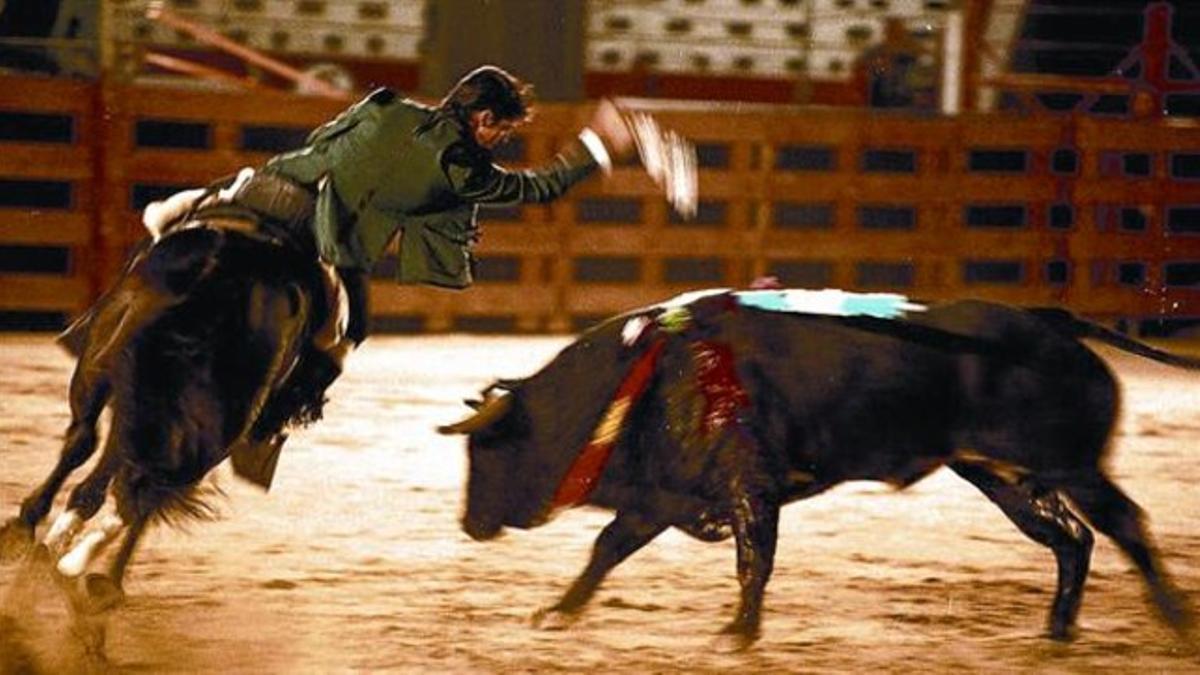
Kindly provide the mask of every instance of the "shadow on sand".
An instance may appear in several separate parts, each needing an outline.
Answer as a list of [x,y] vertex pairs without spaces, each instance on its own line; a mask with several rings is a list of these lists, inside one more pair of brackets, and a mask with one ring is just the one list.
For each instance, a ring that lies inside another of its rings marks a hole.
[[74,580],[65,579],[55,572],[48,557],[35,551],[17,563],[0,567],[0,574],[10,580],[0,602],[0,675],[11,675],[33,673],[103,673],[109,670],[104,651],[108,614],[90,615],[79,610]]

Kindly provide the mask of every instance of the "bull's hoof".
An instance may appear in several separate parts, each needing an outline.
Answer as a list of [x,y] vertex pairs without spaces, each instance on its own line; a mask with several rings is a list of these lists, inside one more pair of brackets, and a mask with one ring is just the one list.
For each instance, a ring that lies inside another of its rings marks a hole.
[[1046,637],[1064,645],[1072,643],[1079,638],[1079,628],[1072,627],[1066,628],[1051,628],[1050,631],[1046,631]]
[[9,562],[21,559],[27,556],[34,546],[34,529],[17,518],[12,518],[0,527],[0,562]]
[[1046,637],[1054,641],[1064,643],[1069,643],[1075,641],[1079,635],[1079,630],[1075,625],[1068,626],[1051,626],[1046,633]]
[[1181,636],[1195,631],[1197,624],[1194,612],[1185,596],[1177,591],[1159,591],[1151,595],[1164,621]]
[[578,612],[565,612],[552,607],[540,609],[535,612],[531,618],[531,623],[534,627],[542,630],[557,631],[565,630],[575,623],[579,616]]
[[744,651],[752,647],[762,634],[757,628],[749,628],[736,622],[731,622],[720,631],[714,640],[714,650],[723,653],[731,653]]
[[111,611],[123,605],[125,601],[125,594],[121,587],[108,576],[100,574],[89,574],[82,580],[81,589],[83,593],[79,608],[83,613],[95,615]]

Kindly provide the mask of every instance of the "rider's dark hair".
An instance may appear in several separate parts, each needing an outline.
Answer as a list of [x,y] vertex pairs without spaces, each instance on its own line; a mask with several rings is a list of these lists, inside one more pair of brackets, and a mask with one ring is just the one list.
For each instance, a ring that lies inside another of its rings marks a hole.
[[458,81],[441,102],[441,110],[464,122],[475,112],[481,110],[490,110],[497,120],[526,120],[532,112],[532,87],[501,68],[486,64],[470,72]]

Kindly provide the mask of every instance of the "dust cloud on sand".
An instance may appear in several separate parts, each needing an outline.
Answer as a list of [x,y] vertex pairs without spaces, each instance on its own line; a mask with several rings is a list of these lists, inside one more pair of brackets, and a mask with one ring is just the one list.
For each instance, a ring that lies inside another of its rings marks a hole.
[[[1075,643],[1055,644],[1041,637],[1056,578],[1051,552],[1027,540],[975,489],[944,470],[901,493],[876,484],[854,483],[784,509],[775,573],[768,588],[763,637],[749,652],[727,653],[713,649],[715,633],[731,617],[737,597],[732,543],[705,544],[670,531],[617,568],[578,622],[565,631],[532,629],[531,613],[555,601],[582,567],[607,513],[583,509],[568,512],[541,529],[511,532],[493,544],[472,543],[458,528],[465,468],[462,439],[437,436],[434,426],[457,419],[467,410],[459,402],[495,378],[528,375],[567,343],[564,337],[443,337],[374,337],[355,355],[335,388],[323,422],[292,435],[269,495],[241,482],[222,466],[213,477],[226,496],[217,502],[222,518],[181,531],[161,528],[149,532],[130,569],[127,605],[101,620],[79,619],[46,567],[21,562],[0,563],[0,672],[572,672],[691,672],[1196,671],[1200,665],[1154,617],[1135,573],[1108,540],[1098,540]],[[1167,564],[1194,604],[1200,601],[1200,376],[1103,350],[1124,384],[1126,407],[1115,442],[1113,474],[1145,509]],[[50,471],[68,418],[65,395],[71,364],[46,335],[0,335],[0,520],[16,514],[20,499]]]

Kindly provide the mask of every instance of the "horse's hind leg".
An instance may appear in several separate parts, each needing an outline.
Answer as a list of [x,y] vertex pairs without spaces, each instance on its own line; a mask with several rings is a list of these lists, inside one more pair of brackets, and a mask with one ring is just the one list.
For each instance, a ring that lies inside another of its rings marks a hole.
[[93,614],[108,611],[121,605],[124,601],[123,581],[128,565],[145,530],[148,520],[147,516],[136,516],[129,524],[121,544],[113,559],[108,574],[88,574],[84,579],[84,589],[86,593],[86,611]]
[[1101,473],[1097,471],[1068,481],[1062,486],[1082,512],[1097,529],[1112,539],[1135,564],[1148,585],[1151,597],[1162,616],[1179,634],[1189,637],[1195,628],[1195,618],[1184,597],[1173,585],[1159,560],[1158,555],[1144,526],[1142,509]]
[[[63,447],[56,465],[46,479],[22,501],[18,517],[7,522],[0,530],[0,560],[21,555],[32,545],[34,530],[50,511],[55,497],[69,475],[93,455],[97,441],[97,422],[109,395],[110,387],[102,373],[89,368],[82,359],[71,378],[70,393],[71,420],[66,431]],[[83,521],[73,514],[55,525],[56,536],[73,535]]]
[[953,470],[981,490],[1029,538],[1048,547],[1055,553],[1058,569],[1057,588],[1049,619],[1049,637],[1058,640],[1071,639],[1080,606],[1094,540],[1092,533],[1066,506],[1057,491],[1041,489],[1027,480],[1010,480],[985,465],[964,462],[957,462],[950,465]]

